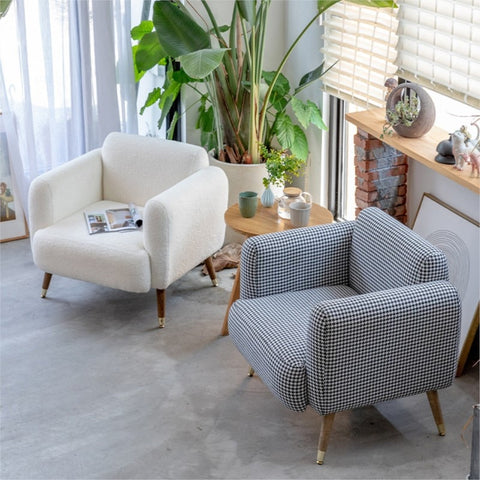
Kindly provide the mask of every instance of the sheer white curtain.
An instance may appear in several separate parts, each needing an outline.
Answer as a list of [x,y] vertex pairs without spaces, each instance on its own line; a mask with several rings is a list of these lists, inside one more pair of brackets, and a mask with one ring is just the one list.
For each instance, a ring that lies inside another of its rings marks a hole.
[[23,207],[27,208],[27,195],[29,184],[36,176],[89,150],[100,146],[108,133],[114,131],[137,132],[136,99],[129,32],[131,27],[131,0],[15,0],[5,17],[0,20],[0,106],[7,135],[10,159]]

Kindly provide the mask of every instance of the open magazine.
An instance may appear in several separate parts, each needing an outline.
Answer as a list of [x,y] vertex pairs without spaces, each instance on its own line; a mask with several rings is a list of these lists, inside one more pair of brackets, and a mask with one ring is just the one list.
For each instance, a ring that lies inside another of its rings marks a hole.
[[89,234],[95,234],[100,233],[121,231],[136,230],[142,226],[143,221],[134,204],[129,204],[128,207],[108,209],[100,212],[84,212],[87,224]]

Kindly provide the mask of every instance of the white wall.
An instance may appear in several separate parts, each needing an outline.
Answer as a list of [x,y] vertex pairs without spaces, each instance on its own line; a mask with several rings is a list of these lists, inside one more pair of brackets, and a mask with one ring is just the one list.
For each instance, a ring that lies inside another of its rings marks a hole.
[[413,160],[409,160],[409,168],[407,182],[407,205],[409,221],[409,225],[412,226],[422,198],[424,193],[430,193],[450,206],[475,220],[480,222],[480,195],[477,194],[449,179]]
[[[328,162],[323,160],[322,139],[322,132],[315,127],[310,126],[307,132],[307,138],[309,143],[310,153],[305,181],[296,182],[300,187],[312,193],[314,202],[326,205],[327,199],[327,188]],[[310,28],[296,47],[286,66],[286,71],[290,80],[297,86],[302,76],[321,65],[323,57],[320,51],[322,29],[317,20]],[[315,15],[317,11],[317,2],[313,0],[285,0],[285,40],[288,48],[307,24]],[[318,105],[322,105],[323,95],[319,80],[303,91],[300,96],[304,101],[308,99],[314,102]]]

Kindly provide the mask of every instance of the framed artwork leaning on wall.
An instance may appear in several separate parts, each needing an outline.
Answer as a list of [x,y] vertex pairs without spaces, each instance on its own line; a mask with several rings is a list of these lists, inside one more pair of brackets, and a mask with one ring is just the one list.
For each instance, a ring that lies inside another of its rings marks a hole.
[[10,163],[6,133],[4,132],[2,116],[0,111],[0,242],[3,242],[28,237],[27,227],[23,210],[18,199],[15,182]]

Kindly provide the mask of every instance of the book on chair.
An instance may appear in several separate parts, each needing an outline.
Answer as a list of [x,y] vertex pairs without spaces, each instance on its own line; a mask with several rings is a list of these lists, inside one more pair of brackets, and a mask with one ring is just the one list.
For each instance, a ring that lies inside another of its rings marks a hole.
[[136,230],[142,226],[143,221],[134,204],[129,204],[128,207],[107,209],[103,211],[93,212],[84,212],[85,217],[89,234],[93,234],[109,232]]

